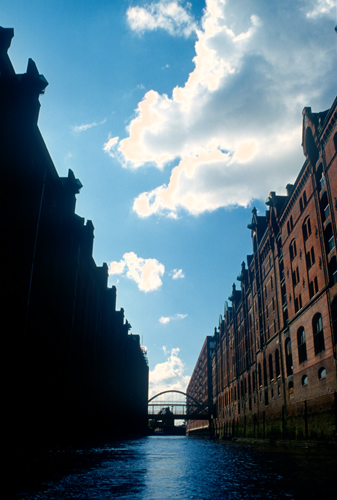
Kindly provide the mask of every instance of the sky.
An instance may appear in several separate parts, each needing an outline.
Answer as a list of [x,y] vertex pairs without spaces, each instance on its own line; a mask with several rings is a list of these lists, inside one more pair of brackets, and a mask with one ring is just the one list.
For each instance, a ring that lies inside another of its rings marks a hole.
[[337,61],[336,0],[94,0],[2,0],[0,6],[1,26],[14,28],[15,35],[9,53],[17,73],[25,73],[29,57],[33,59],[49,84],[42,96],[39,126],[59,175],[66,176],[70,168],[84,186],[77,198],[76,214],[93,222],[95,228],[94,259],[99,267],[105,261],[109,267],[109,286],[117,286],[117,309],[124,308],[125,316],[147,350],[150,370],[150,396],[167,389],[185,390],[206,336],[213,334],[232,288],[241,269],[241,264],[252,251],[250,230],[246,229],[254,206],[262,216],[266,209],[264,202],[271,190],[284,195],[286,185],[294,181],[304,161],[301,145],[302,110],[306,106],[317,112],[329,109],[337,93],[336,76]]

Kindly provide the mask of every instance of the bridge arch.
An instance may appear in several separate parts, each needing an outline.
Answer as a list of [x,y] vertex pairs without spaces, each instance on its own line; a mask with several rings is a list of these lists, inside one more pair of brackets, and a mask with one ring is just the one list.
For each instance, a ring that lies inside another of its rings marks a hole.
[[165,390],[153,396],[148,400],[148,404],[156,398],[164,394],[171,393],[177,393],[182,395],[191,400],[198,406],[202,409],[204,409],[206,405],[195,398],[182,391],[176,390]]

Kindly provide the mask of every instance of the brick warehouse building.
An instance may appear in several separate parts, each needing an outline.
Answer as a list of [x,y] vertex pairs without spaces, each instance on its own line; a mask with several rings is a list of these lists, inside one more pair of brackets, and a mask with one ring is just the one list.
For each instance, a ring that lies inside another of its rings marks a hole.
[[[288,184],[286,196],[278,196],[272,191],[266,201],[268,208],[264,216],[258,215],[254,208],[248,227],[251,231],[253,252],[242,265],[239,276],[240,290],[234,285],[230,296],[231,308],[227,303],[214,336],[215,347],[212,365],[214,432],[218,437],[302,438],[336,438],[337,412],[336,344],[337,340],[337,267],[336,262],[337,160],[337,97],[331,108],[325,112],[313,113],[310,108],[304,108],[302,144],[306,160],[293,186]],[[190,385],[196,383],[192,377]]]
[[[205,340],[190,380],[186,393],[203,405],[205,408],[204,412],[211,410],[213,393],[212,388],[212,360],[214,352],[214,336],[207,336]],[[186,431],[187,435],[192,434],[204,435],[209,433],[209,420],[187,420]],[[192,405],[191,412],[198,410],[193,401],[187,399],[187,406]]]
[[138,335],[130,335],[130,324],[124,320],[124,310],[116,310],[116,287],[107,287],[108,269],[107,263],[98,268],[93,258],[94,225],[75,213],[76,197],[82,186],[71,170],[64,179],[58,175],[37,125],[40,104],[39,96],[48,84],[38,72],[34,62],[30,59],[26,74],[16,75],[7,53],[14,30],[0,28],[0,153],[2,220],[1,235],[1,283],[3,292],[1,306],[2,325],[1,400],[3,429],[11,445],[30,436],[32,441],[75,432],[89,434],[107,427],[110,431],[147,430],[148,366]]

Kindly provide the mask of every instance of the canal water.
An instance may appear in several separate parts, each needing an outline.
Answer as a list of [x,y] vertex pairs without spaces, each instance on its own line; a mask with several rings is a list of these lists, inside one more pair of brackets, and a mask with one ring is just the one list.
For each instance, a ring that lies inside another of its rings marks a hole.
[[292,448],[227,443],[177,436],[150,436],[144,438],[79,447],[50,450],[39,457],[32,457],[15,477],[15,463],[12,468],[13,478],[6,492],[2,492],[0,498],[7,500],[59,500],[63,499],[98,500],[122,499],[139,500],[167,500],[176,499],[185,500],[290,499],[296,500],[320,498],[328,500],[337,498],[337,459],[335,450],[308,447]]

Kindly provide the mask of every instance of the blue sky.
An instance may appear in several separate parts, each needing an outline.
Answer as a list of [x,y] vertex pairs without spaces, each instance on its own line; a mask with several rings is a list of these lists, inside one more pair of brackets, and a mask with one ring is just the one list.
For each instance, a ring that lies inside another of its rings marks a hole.
[[16,71],[23,74],[30,56],[50,83],[41,99],[40,128],[60,177],[72,169],[84,186],[77,200],[77,214],[93,221],[95,228],[94,258],[98,266],[107,261],[110,271],[109,284],[117,286],[117,308],[123,307],[133,333],[139,334],[148,351],[151,395],[163,389],[185,389],[206,335],[212,334],[246,255],[251,253],[250,233],[247,227],[253,206],[264,214],[264,201],[271,190],[283,195],[287,183],[294,181],[304,161],[301,145],[302,108],[309,106],[314,112],[328,109],[336,96],[337,38],[334,28],[336,23],[336,0],[190,0],[118,0],[2,0],[0,7],[1,26],[14,28],[15,34],[9,53]]

